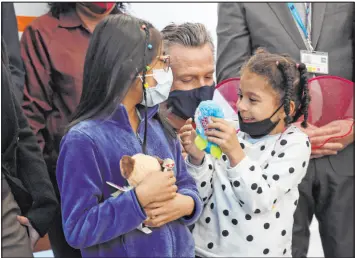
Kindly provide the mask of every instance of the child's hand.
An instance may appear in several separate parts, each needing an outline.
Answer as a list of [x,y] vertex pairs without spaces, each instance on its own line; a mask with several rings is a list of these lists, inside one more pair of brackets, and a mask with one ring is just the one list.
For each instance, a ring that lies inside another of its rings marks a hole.
[[229,122],[219,118],[211,117],[212,123],[208,124],[208,129],[216,129],[212,130],[205,131],[206,137],[207,135],[209,141],[218,145],[224,153],[228,156],[230,163],[232,167],[236,166],[245,156],[243,151],[238,140],[235,128],[231,126]]
[[192,124],[192,120],[191,118],[186,121],[185,125],[179,130],[180,140],[186,153],[190,154],[190,162],[195,165],[200,165],[203,159],[204,155],[205,155],[203,151],[199,150],[195,144],[194,141],[197,135],[195,130],[193,129]]
[[169,200],[175,197],[178,187],[175,185],[176,179],[173,172],[159,172],[155,173],[151,173],[145,177],[141,183],[135,188],[136,195],[138,200],[142,207],[145,207],[149,204],[153,202],[160,202]]

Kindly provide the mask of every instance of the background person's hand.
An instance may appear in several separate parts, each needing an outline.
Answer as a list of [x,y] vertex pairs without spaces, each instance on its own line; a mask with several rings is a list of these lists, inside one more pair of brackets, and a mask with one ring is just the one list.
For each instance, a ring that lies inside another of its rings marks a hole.
[[159,227],[172,221],[179,219],[184,216],[188,216],[191,215],[194,209],[194,200],[189,196],[187,196],[177,193],[173,199],[163,202],[156,202],[152,203],[145,207],[145,211],[148,217],[148,219],[143,223],[147,226],[152,227]]
[[160,202],[170,200],[176,196],[177,186],[175,185],[176,179],[173,172],[155,172],[146,176],[142,182],[135,188],[136,195],[138,200],[143,208],[149,204],[153,202]]
[[29,236],[30,237],[32,252],[34,249],[34,248],[40,237],[39,233],[34,229],[30,222],[28,218],[23,216],[17,216],[17,219],[22,225],[27,227],[28,228]]

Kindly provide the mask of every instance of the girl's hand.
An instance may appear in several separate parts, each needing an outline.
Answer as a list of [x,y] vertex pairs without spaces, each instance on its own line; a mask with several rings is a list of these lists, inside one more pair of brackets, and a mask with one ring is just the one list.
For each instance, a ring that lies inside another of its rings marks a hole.
[[149,204],[153,202],[160,202],[169,200],[175,197],[178,189],[176,185],[175,186],[176,179],[173,172],[152,172],[144,178],[142,182],[135,188],[135,192],[138,200],[142,207],[146,207]]
[[208,125],[208,129],[216,129],[214,130],[209,130],[204,133],[208,136],[208,141],[217,144],[221,149],[228,157],[230,162],[230,166],[233,167],[237,165],[245,156],[243,151],[238,140],[235,128],[231,126],[229,122],[219,118],[211,117],[211,119],[213,122]]
[[195,204],[193,199],[189,196],[182,195],[178,193],[173,199],[163,202],[158,202],[152,203],[145,208],[145,211],[148,217],[148,219],[143,223],[147,226],[152,227],[159,227],[165,224],[175,220],[179,219],[184,216],[190,216],[193,212]]
[[195,130],[193,128],[192,124],[192,120],[191,118],[186,121],[186,122],[184,126],[180,129],[179,134],[181,143],[186,153],[190,155],[190,162],[195,165],[201,165],[204,155],[205,155],[203,151],[199,150],[195,144],[194,141],[197,135]]

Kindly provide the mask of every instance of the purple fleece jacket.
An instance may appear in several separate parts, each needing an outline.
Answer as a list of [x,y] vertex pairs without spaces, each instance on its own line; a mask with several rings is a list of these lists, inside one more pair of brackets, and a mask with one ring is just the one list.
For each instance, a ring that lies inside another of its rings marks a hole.
[[[149,155],[156,155],[163,159],[168,158],[175,160],[178,192],[192,197],[195,203],[194,215],[188,217],[184,217],[158,228],[152,228],[152,234],[146,234],[136,229],[146,218],[145,212],[141,209],[134,191],[131,190],[120,195],[116,198],[111,197],[112,189],[105,181],[109,181],[121,186],[125,185],[125,180],[121,175],[119,163],[123,155],[132,155],[143,152],[141,144],[144,133],[144,119],[139,126],[138,131],[139,137],[135,134],[130,125],[127,112],[123,105],[120,105],[112,116],[104,120],[93,120],[81,122],[72,128],[64,137],[61,143],[60,152],[57,167],[57,181],[61,196],[62,217],[64,233],[67,241],[72,247],[80,249],[83,257],[194,257],[194,241],[187,226],[193,224],[201,214],[202,203],[195,183],[192,177],[188,174],[182,157],[180,144],[177,139],[167,139],[160,122],[154,118],[159,106],[148,109],[148,125],[147,150]],[[140,110],[142,118],[145,113]]]

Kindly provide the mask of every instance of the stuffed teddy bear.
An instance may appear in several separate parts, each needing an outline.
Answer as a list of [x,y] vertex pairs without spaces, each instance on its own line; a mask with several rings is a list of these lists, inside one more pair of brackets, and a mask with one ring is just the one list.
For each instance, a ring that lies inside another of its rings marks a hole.
[[[167,159],[163,160],[158,157],[155,157],[139,153],[133,156],[129,156],[125,155],[121,158],[120,163],[120,167],[122,176],[127,180],[129,186],[124,188],[119,189],[119,193],[115,192],[115,196],[119,195],[122,191],[126,191],[131,189],[137,186],[148,174],[153,173],[161,172],[173,171],[175,166],[175,162],[171,159]],[[141,224],[137,229],[149,235],[152,231],[147,227]]]

